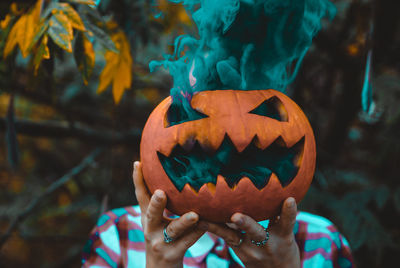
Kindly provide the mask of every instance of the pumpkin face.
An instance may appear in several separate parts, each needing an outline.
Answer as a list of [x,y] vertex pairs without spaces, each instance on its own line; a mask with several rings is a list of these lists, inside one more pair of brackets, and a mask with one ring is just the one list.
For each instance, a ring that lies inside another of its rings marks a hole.
[[298,202],[303,198],[311,183],[315,167],[316,150],[313,132],[308,120],[297,104],[284,94],[274,90],[257,90],[251,91],[229,90],[217,90],[196,93],[191,100],[191,106],[199,115],[199,119],[172,124],[170,118],[172,98],[167,98],[152,112],[143,131],[141,145],[141,156],[143,176],[147,186],[152,194],[156,189],[164,190],[168,198],[167,209],[179,215],[192,211],[198,213],[203,219],[215,222],[229,222],[232,215],[236,212],[244,213],[259,221],[279,214],[282,202],[291,195]]

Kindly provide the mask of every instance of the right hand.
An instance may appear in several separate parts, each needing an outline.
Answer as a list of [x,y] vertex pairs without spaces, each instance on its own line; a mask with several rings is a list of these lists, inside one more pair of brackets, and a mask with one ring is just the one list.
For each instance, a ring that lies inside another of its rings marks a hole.
[[[142,214],[141,220],[144,232],[146,248],[146,267],[182,267],[185,253],[205,232],[196,226],[200,216],[193,212],[189,212],[176,219],[169,219],[163,216],[167,201],[166,193],[157,189],[151,197],[143,179],[140,162],[134,162],[133,178],[136,196],[139,203]],[[163,230],[166,226],[167,235],[174,240],[169,243],[164,242]]]

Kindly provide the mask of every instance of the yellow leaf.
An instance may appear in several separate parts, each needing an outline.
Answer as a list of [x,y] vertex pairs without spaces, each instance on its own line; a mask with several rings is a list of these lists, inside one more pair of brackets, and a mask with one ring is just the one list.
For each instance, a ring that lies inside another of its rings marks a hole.
[[113,96],[115,103],[119,103],[125,90],[131,86],[131,74],[130,72],[131,70],[126,62],[121,62],[117,72],[116,71],[115,76],[113,82],[113,88],[112,90]]
[[34,7],[27,15],[27,17],[25,23],[26,23],[24,29],[21,28],[19,32],[18,42],[22,53],[23,57],[27,57],[32,47],[32,40],[34,39],[36,32],[36,30],[39,24],[40,16],[41,9],[43,0],[38,0]]
[[30,13],[32,14],[24,15],[26,17],[21,27],[17,33],[17,37],[19,46],[23,57],[27,57],[30,51],[29,52],[30,45],[35,33],[35,27],[37,26],[37,22],[35,19],[34,13]]
[[36,28],[36,30],[34,36],[31,41],[30,48],[28,49],[32,49],[43,36],[47,31],[49,26],[49,22],[47,21],[40,21]]
[[45,0],[38,0],[33,9],[31,12],[32,15],[35,21],[39,21],[40,19],[40,15],[42,10],[43,2]]
[[93,0],[68,0],[71,2],[81,4],[91,5],[95,6],[95,1]]
[[[118,54],[117,54],[113,52],[107,51],[105,56],[106,60],[106,65],[103,70],[101,74],[99,79],[100,79],[98,88],[97,93],[99,94],[106,90],[109,85],[112,81],[114,76],[115,70],[115,66],[117,65],[117,61],[116,61]],[[110,55],[112,56],[110,58],[109,54]]]
[[23,13],[22,10],[18,10],[18,7],[16,3],[15,2],[11,4],[10,9],[11,13],[17,16],[21,15]]
[[50,54],[49,49],[47,45],[48,41],[48,37],[46,34],[43,38],[42,45],[43,43],[44,48],[43,59],[50,59]]
[[84,46],[85,54],[89,56],[91,58],[91,62],[93,63],[94,66],[95,58],[95,54],[94,50],[93,45],[90,41],[85,35],[83,39],[84,41]]
[[43,59],[48,59],[50,58],[50,54],[49,49],[47,44],[48,42],[48,36],[46,35],[44,35],[40,44],[35,54],[34,60],[33,62],[34,70],[34,74],[37,75],[37,72],[41,63]]
[[131,87],[132,77],[132,57],[130,51],[130,46],[128,40],[123,32],[118,32],[112,36],[112,40],[113,40],[119,52],[118,54],[111,51],[107,51],[105,55],[106,65],[102,72],[100,76],[100,80],[98,89],[98,93],[103,92],[112,82],[112,88],[113,98],[115,103],[119,103],[126,89],[128,89]]
[[80,16],[79,15],[73,8],[70,4],[66,3],[60,3],[58,4],[62,10],[68,18],[72,27],[78,30],[85,31],[85,28]]
[[9,24],[11,20],[11,15],[9,14],[7,14],[5,18],[0,23],[0,28],[3,29],[7,28],[7,27]]
[[[23,16],[15,23],[11,29],[10,33],[8,35],[6,43],[4,48],[3,55],[4,58],[8,57],[8,56],[14,49],[17,44],[18,40],[17,39],[17,33],[19,30],[20,25],[21,23],[21,19],[25,20],[26,18]],[[23,21],[22,22],[23,24]]]
[[[23,58],[27,57],[30,51],[32,46],[31,44],[36,32],[36,28],[38,24],[40,18],[40,14],[41,4],[43,0],[39,0],[36,4],[33,9],[32,9],[26,14],[22,15],[14,25],[9,34],[4,51],[4,58],[8,56],[13,50],[16,44],[18,44],[20,48]],[[16,10],[12,12],[17,12]]]

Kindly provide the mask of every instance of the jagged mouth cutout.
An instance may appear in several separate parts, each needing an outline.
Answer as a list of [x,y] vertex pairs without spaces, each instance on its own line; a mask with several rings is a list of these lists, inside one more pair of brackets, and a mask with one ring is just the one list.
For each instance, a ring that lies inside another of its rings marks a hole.
[[[187,183],[193,191],[197,193],[204,184],[216,185],[218,175],[222,175],[230,188],[234,189],[241,179],[248,177],[257,189],[262,190],[268,183],[272,174],[275,174],[283,187],[289,185],[297,175],[303,155],[305,137],[303,136],[296,144],[289,148],[281,136],[265,149],[261,149],[256,145],[259,144],[257,134],[247,147],[241,152],[238,151],[229,136],[226,134],[219,148],[215,150],[208,148],[196,141],[191,149],[185,149],[180,144],[175,145],[170,154],[167,155],[157,152],[159,160],[162,165],[164,170],[176,188],[181,192]],[[260,116],[266,116],[282,122],[288,121],[288,113],[279,99],[274,96],[263,102],[249,113],[256,114]],[[177,114],[171,115],[177,109],[169,109],[167,113],[166,119],[175,118],[175,122],[168,122],[167,126],[170,126],[193,120],[185,120]],[[208,116],[199,113],[201,119]]]

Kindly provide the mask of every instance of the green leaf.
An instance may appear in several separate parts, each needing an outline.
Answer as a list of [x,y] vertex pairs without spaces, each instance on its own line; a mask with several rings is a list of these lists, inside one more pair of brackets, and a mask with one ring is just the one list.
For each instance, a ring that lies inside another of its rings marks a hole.
[[47,5],[45,9],[43,10],[41,14],[41,18],[43,19],[47,18],[51,14],[54,9],[57,9],[57,4],[59,3],[55,2],[51,2],[51,3]]
[[60,12],[54,12],[53,16],[51,18],[49,23],[50,27],[48,32],[53,41],[60,47],[65,50],[69,52],[72,52],[72,46],[71,42],[73,37],[72,34],[72,27],[67,17],[64,13]]
[[85,31],[85,28],[81,18],[77,11],[69,4],[67,3],[59,3],[58,7],[63,11],[68,18],[72,26],[73,27],[78,30]]
[[105,31],[93,24],[88,21],[89,22],[84,22],[87,28],[94,36],[96,41],[100,42],[105,48],[114,52],[117,53],[119,52],[116,47],[114,43],[111,39],[110,37]]
[[82,75],[85,84],[87,84],[90,76],[94,67],[95,61],[95,55],[92,43],[89,40],[84,33],[80,32],[79,32],[76,37],[74,47],[74,57],[77,65]]
[[79,9],[79,13],[84,24],[90,35],[92,34],[99,43],[107,49],[113,51],[111,52],[119,53],[119,52],[114,43],[107,32],[104,26],[105,24],[101,16],[96,9],[91,8],[86,6]]

